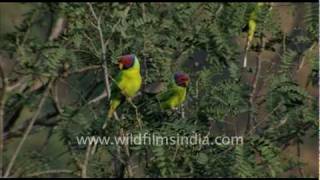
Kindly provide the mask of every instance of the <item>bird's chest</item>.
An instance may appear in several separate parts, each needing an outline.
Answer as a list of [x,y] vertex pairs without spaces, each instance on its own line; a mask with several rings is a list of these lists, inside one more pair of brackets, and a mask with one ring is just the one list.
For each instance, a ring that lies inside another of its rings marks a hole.
[[124,93],[125,93],[129,96],[134,96],[140,88],[142,79],[141,78],[140,74],[138,73],[134,74],[128,74],[124,76],[124,82],[126,82],[123,89]]
[[169,99],[169,103],[171,107],[171,108],[176,107],[183,103],[183,102],[185,99],[185,93],[184,91],[180,91],[180,92],[175,94],[171,99],[170,101]]
[[174,103],[177,105],[182,103],[183,102],[185,98],[185,94],[182,92],[177,94],[176,95],[174,98],[175,103],[174,101]]

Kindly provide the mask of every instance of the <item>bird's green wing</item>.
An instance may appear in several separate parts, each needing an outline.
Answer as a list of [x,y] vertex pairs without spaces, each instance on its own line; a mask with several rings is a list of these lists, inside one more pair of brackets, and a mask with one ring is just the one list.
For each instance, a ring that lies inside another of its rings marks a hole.
[[123,79],[120,73],[116,76],[116,77],[114,82],[112,83],[110,88],[111,92],[110,103],[108,112],[108,116],[110,119],[112,115],[115,110],[118,106],[124,102],[125,98],[121,93],[121,90],[119,86],[118,85],[119,82],[123,81]]
[[172,89],[169,89],[166,91],[160,94],[159,94],[158,98],[160,102],[163,102],[169,99],[175,95],[176,93],[176,92],[175,88],[170,88]]
[[161,107],[164,109],[174,108],[180,105],[185,100],[186,92],[186,88],[181,87],[177,86],[173,86],[173,87],[169,89],[165,92],[159,95],[159,99]]
[[123,84],[124,79],[121,71],[116,77],[111,85],[111,100],[114,97],[120,96],[118,95],[121,94],[121,86],[119,85]]

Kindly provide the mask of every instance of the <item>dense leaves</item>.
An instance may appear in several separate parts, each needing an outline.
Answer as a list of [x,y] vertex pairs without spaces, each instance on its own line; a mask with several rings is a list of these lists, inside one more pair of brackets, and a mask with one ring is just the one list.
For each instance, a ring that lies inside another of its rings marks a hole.
[[[231,120],[246,123],[248,113],[258,113],[256,108],[250,107],[249,102],[250,94],[254,87],[243,80],[244,75],[253,76],[255,72],[242,70],[240,61],[244,47],[236,42],[236,38],[245,36],[245,28],[250,14],[255,4],[250,3],[59,3],[37,4],[32,11],[25,15],[25,19],[15,32],[2,37],[1,47],[16,63],[14,70],[8,77],[8,82],[13,83],[22,79],[23,85],[6,94],[5,123],[9,129],[6,133],[15,132],[17,124],[13,122],[19,117],[20,121],[27,121],[30,115],[26,119],[18,109],[31,104],[31,114],[34,114],[39,100],[50,78],[54,78],[55,86],[64,84],[64,96],[52,89],[44,110],[37,122],[32,135],[36,135],[44,129],[51,129],[48,138],[56,138],[55,143],[64,155],[64,166],[57,169],[72,169],[74,176],[83,176],[83,160],[90,154],[86,172],[89,177],[107,177],[124,176],[145,177],[276,177],[302,165],[289,161],[284,161],[281,153],[294,140],[300,143],[307,131],[317,132],[317,104],[312,96],[294,80],[293,73],[296,69],[297,62],[311,46],[301,49],[290,47],[283,50],[277,69],[261,78],[266,85],[266,94],[262,96],[264,111],[256,126],[249,127],[249,131],[227,130]],[[133,101],[138,111],[127,102],[118,109],[119,120],[105,118],[108,102],[107,98],[92,103],[91,100],[100,95],[105,89],[104,76],[101,64],[108,68],[110,83],[118,71],[115,64],[119,56],[128,53],[135,53],[141,61],[143,80],[143,88]],[[77,144],[76,136],[118,136],[124,133],[144,133],[151,132],[166,136],[184,135],[189,136],[196,132],[211,139],[220,135],[242,135],[245,141],[243,145],[202,145],[187,146],[171,145],[157,146],[152,145],[130,146],[97,146],[94,153],[88,153],[88,146]],[[170,83],[175,71],[186,71],[191,77],[186,103],[176,111],[161,111],[154,95],[145,93],[144,88],[153,83]],[[282,39],[276,16],[266,5],[258,15],[255,44],[259,44],[259,39],[271,33],[274,39]],[[34,166],[23,170],[22,176],[32,172],[58,168],[53,155],[36,151],[36,158],[33,153],[23,158],[28,161]],[[301,35],[308,42],[317,43],[318,17],[313,15],[318,12],[318,7],[309,6],[305,18],[307,35]],[[311,85],[316,86],[318,78],[318,56],[314,54],[308,56],[312,65],[309,81]],[[67,23],[59,37],[53,40],[47,39],[59,17],[65,18]],[[102,37],[106,47],[106,62],[102,62]],[[11,149],[5,149],[5,165],[10,161]],[[14,166],[15,171],[25,167],[20,159]],[[37,33],[38,24],[45,26],[45,33]],[[272,42],[271,46],[283,46],[282,42]],[[144,123],[141,129],[138,125],[138,119]],[[83,70],[89,67],[98,67],[88,70]],[[107,128],[101,129],[105,122]],[[103,37],[99,33],[99,25]],[[292,38],[297,38],[293,33]]]

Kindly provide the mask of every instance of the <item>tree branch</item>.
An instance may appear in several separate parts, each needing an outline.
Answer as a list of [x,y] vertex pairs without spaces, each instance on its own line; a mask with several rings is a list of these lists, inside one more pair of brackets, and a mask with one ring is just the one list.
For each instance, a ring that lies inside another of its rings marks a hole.
[[65,28],[66,26],[66,19],[64,17],[60,17],[60,19],[59,17],[55,23],[54,27],[52,28],[51,33],[48,39],[50,41],[52,41],[58,38]]
[[254,130],[261,124],[266,121],[269,117],[270,116],[277,110],[282,106],[280,105],[283,105],[281,101],[270,113],[265,116],[263,120],[259,121],[248,133],[246,133],[247,136],[251,136],[249,135],[253,134]]
[[[101,60],[103,64],[104,76],[107,96],[108,100],[111,96],[111,93],[109,79],[109,75],[107,66],[106,55],[106,46],[108,45],[109,41],[111,38],[113,33],[120,22],[127,17],[129,11],[131,6],[128,6],[125,10],[125,14],[122,19],[118,19],[120,20],[113,26],[111,35],[109,37],[106,41],[104,41],[103,30],[102,32],[101,23],[101,16],[98,18],[91,4],[92,3],[87,3],[92,14],[92,15],[96,21],[96,27],[99,33],[99,36],[101,45],[101,49],[102,53]],[[132,169],[130,164],[128,161],[127,171],[128,169],[128,176],[131,177],[132,173],[131,169]],[[125,150],[128,157],[129,160],[129,150],[128,145],[125,145]],[[115,111],[114,115],[115,119],[119,121],[119,119]],[[105,123],[102,128],[104,129],[106,127],[106,123]],[[122,135],[123,135],[123,131],[121,128],[120,133]],[[96,148],[96,146],[95,145],[93,148],[94,152]]]
[[[61,120],[57,120],[49,122],[45,122],[44,120],[47,120],[55,117],[60,113],[56,112],[51,112],[53,113],[49,113],[43,117],[39,118],[35,121],[34,125],[42,126],[51,127],[55,126]],[[21,136],[23,131],[25,131],[28,125],[29,123],[30,125],[31,120],[26,120],[17,130],[12,132],[8,132],[4,134],[4,138],[6,141],[11,138],[18,137],[20,137]]]
[[50,91],[53,81],[54,80],[49,80],[49,82],[45,92],[41,99],[36,112],[31,121],[20,142],[11,159],[5,173],[4,177],[8,177],[17,157],[21,150],[23,145],[32,129],[33,126],[43,107],[46,99]]
[[103,68],[105,76],[105,83],[107,94],[108,99],[110,98],[111,94],[110,85],[108,77],[108,71],[106,59],[106,46],[104,40],[103,32],[101,26],[101,19],[97,17],[97,16],[91,4],[92,3],[87,3],[91,12],[93,16],[96,21],[96,27],[99,33],[99,37],[101,45],[101,50],[102,52],[101,59],[103,66]]
[[98,102],[103,99],[107,97],[108,95],[105,90],[102,94],[89,101],[88,104],[93,104]]
[[82,170],[81,175],[82,178],[87,178],[87,169],[89,158],[92,145],[90,142],[87,146],[85,158],[84,162],[82,166]]
[[65,77],[70,75],[83,73],[91,70],[98,70],[102,68],[102,66],[100,65],[92,65],[90,66],[86,66],[88,67],[81,68],[72,72],[69,72],[64,75]]
[[261,60],[258,54],[258,57],[256,61],[256,70],[255,74],[253,78],[252,88],[253,88],[251,93],[250,96],[249,102],[250,106],[250,111],[246,127],[246,132],[248,132],[250,127],[250,123],[253,122],[255,123],[255,118],[254,113],[256,113],[252,111],[252,108],[256,108],[255,107],[254,101],[257,90],[257,86],[259,78],[260,78],[261,64]]

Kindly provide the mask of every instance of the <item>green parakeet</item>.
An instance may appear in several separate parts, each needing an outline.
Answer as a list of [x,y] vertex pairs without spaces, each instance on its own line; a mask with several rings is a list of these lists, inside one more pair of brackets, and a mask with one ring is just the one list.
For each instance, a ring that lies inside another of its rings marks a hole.
[[188,84],[190,80],[189,76],[187,74],[179,72],[176,72],[174,76],[174,83],[169,86],[168,90],[158,95],[158,99],[160,103],[160,107],[163,109],[174,109],[181,105],[184,101],[186,97],[186,93]]
[[116,77],[114,82],[111,87],[111,97],[110,104],[108,112],[108,118],[111,118],[113,114],[119,105],[120,105],[126,100],[130,100],[131,102],[131,98],[136,95],[140,88],[142,83],[142,78],[140,72],[140,65],[137,56],[130,54],[131,55],[127,55],[120,57],[119,62],[118,61],[120,71]]
[[253,11],[251,12],[248,23],[248,30],[247,41],[245,49],[245,54],[243,63],[243,67],[246,67],[247,65],[247,54],[250,48],[250,46],[254,36],[254,34],[256,30],[257,13],[258,13],[263,5],[263,3],[257,3]]

